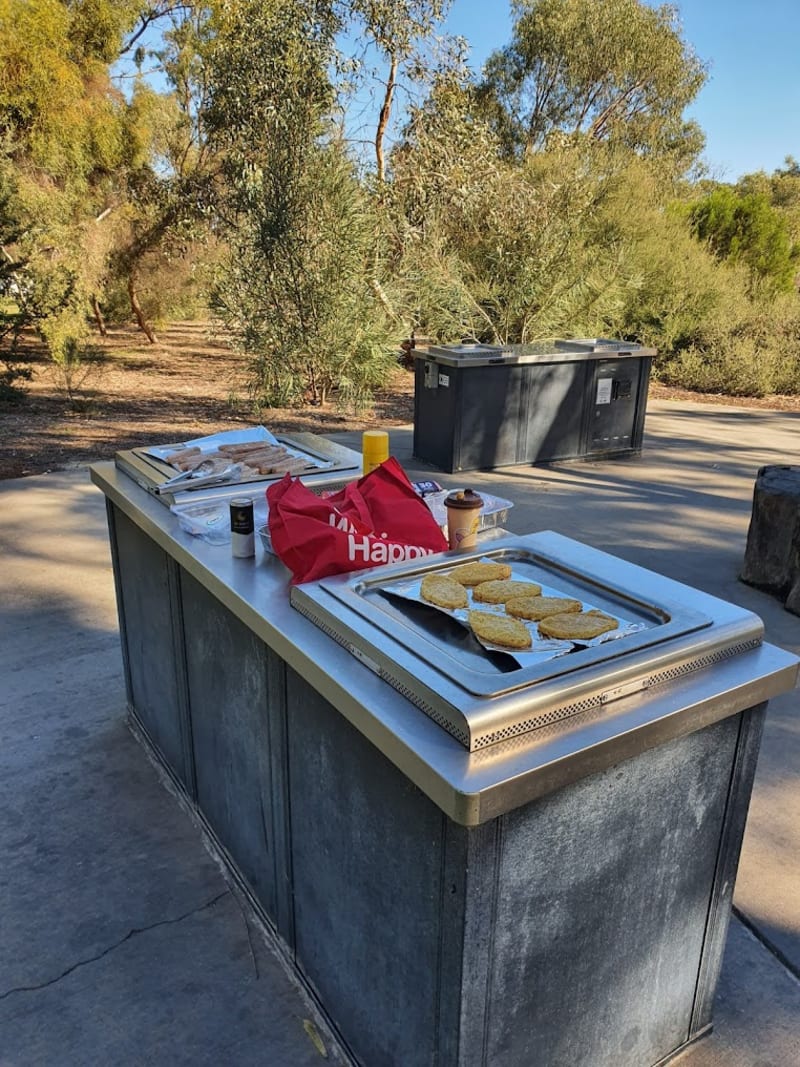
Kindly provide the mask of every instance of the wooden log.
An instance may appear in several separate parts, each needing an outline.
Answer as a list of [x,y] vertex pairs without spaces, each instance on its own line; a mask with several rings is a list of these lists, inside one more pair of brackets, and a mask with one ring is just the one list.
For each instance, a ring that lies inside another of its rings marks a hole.
[[753,504],[743,567],[740,577],[742,581],[775,594],[784,600],[786,609],[800,616],[800,466],[763,466],[758,472],[754,489]]

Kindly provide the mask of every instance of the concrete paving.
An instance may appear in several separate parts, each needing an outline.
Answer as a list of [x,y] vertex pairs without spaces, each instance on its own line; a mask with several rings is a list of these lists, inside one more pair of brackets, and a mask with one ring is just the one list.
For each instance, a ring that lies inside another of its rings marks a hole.
[[[0,483],[0,858],[0,1067],[158,1064],[304,1066],[340,1058],[321,1021],[203,845],[203,839],[124,726],[125,702],[103,499],[83,470]],[[727,407],[650,402],[642,458],[446,476],[411,458],[411,428],[392,432],[392,449],[413,478],[434,477],[446,487],[470,484],[514,501],[507,525],[516,532],[553,529],[752,609],[764,619],[769,640],[800,654],[800,619],[785,612],[777,601],[738,582],[756,471],[761,464],[796,462],[800,416]],[[684,1054],[681,1067],[794,1067],[800,1060],[800,718],[797,691],[771,703],[748,824],[712,1034]],[[337,439],[358,446],[358,435],[337,435]]]
[[81,471],[0,483],[0,858],[0,1067],[76,1067],[206,1065],[313,1067],[322,1062],[316,1041],[328,1041],[323,1026],[202,843],[202,836],[166,788],[125,724],[125,695],[103,498]]

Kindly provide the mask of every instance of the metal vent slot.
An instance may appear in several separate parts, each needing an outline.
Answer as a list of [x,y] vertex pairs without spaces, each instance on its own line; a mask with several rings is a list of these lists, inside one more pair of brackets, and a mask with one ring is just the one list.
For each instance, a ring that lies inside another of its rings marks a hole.
[[433,708],[418,695],[382,667],[378,675],[385,680],[417,707],[464,745],[469,748],[469,739],[467,734],[456,727],[444,716]]
[[530,732],[539,728],[562,720],[584,711],[601,706],[601,698],[599,695],[551,710],[544,714],[511,725],[500,730],[476,739],[474,748],[479,749],[526,732]]
[[308,619],[335,641],[335,642],[352,654],[352,647],[345,637],[328,625],[319,619],[302,605],[294,601],[293,605],[302,615]]
[[710,654],[652,675],[647,682],[647,687],[654,687],[700,669],[711,666],[724,660],[759,647],[762,642],[758,637],[748,641]]
[[[480,749],[523,733],[535,730],[562,720],[578,713],[602,705],[600,696],[590,698],[559,708],[553,709],[547,713],[509,726],[475,740],[475,748]],[[748,641],[652,675],[645,684],[644,688],[652,688],[716,663],[759,647],[762,643],[760,639],[755,638]]]
[[[469,748],[469,739],[466,733],[460,730],[411,690],[383,668],[378,671],[379,677],[391,684],[400,694],[404,696],[427,715],[445,729],[465,746]],[[295,602],[293,606],[305,617],[315,624],[338,644],[352,653],[353,649],[351,645],[344,637],[331,627],[319,619],[303,605]]]

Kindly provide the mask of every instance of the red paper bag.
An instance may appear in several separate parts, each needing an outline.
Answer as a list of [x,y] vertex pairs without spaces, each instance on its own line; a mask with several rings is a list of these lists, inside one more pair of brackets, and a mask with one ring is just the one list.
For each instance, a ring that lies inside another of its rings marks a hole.
[[286,473],[282,480],[266,489],[269,512],[269,528],[273,550],[293,573],[293,584],[314,580],[330,575],[417,558],[448,549],[447,541],[427,506],[414,490],[399,463],[392,457],[358,481],[348,484],[341,492],[326,498],[319,498],[299,480]]

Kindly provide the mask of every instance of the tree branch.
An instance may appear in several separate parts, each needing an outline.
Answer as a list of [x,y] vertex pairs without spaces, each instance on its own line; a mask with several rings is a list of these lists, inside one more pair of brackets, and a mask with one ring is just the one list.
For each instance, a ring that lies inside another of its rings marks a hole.
[[141,16],[139,25],[121,49],[119,53],[119,58],[131,51],[148,29],[150,25],[162,18],[179,10],[191,10],[193,5],[182,1],[167,0],[161,4],[157,4]]
[[392,52],[385,94],[380,113],[375,138],[375,144],[378,181],[382,183],[385,179],[385,169],[383,143],[386,129],[390,118],[392,101],[396,83],[398,64],[397,55]]

